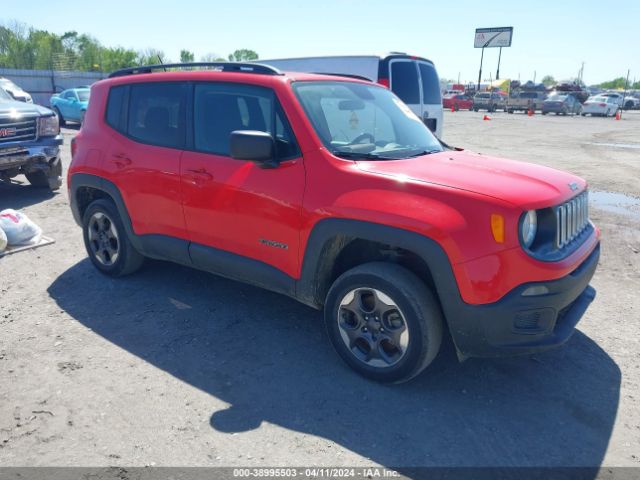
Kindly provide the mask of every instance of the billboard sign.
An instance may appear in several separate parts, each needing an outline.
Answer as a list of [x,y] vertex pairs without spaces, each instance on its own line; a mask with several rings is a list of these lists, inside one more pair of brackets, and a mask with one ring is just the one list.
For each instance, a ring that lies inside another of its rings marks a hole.
[[476,29],[475,34],[474,48],[508,47],[512,46],[511,45],[513,31],[513,27],[497,27],[493,28],[480,28]]

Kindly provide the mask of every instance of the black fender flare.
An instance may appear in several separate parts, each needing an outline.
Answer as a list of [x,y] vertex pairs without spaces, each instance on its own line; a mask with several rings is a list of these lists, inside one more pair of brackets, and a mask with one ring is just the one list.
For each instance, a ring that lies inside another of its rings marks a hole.
[[386,225],[351,219],[325,219],[319,221],[313,228],[306,244],[300,278],[297,283],[296,296],[305,303],[319,307],[324,304],[322,278],[328,273],[327,268],[331,266],[345,244],[356,239],[368,240],[411,251],[423,259],[429,268],[439,297],[443,306],[451,300],[462,301],[448,256],[440,244],[431,238],[412,231]]

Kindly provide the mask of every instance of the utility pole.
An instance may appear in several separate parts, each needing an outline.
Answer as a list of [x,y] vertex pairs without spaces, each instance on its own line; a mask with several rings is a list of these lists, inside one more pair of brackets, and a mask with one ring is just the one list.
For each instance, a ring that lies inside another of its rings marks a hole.
[[622,113],[625,102],[625,98],[628,87],[629,77],[630,71],[628,68],[628,70],[625,83],[625,88],[623,92],[622,107],[621,105],[620,114],[620,118],[622,118]]
[[534,70],[533,83],[535,84],[536,81],[537,71]]

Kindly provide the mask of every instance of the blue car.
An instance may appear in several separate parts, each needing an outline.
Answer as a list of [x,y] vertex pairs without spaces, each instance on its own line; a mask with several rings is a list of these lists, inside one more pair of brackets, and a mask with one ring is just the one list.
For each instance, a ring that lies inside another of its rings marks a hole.
[[68,121],[72,122],[83,123],[85,113],[88,105],[90,94],[90,89],[85,87],[75,88],[65,90],[59,94],[53,95],[50,100],[51,106],[59,118],[60,125],[65,125]]

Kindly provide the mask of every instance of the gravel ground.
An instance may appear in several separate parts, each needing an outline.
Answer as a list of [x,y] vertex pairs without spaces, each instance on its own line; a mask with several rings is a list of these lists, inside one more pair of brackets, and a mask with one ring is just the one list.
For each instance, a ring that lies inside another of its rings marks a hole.
[[[592,218],[603,231],[602,262],[592,283],[599,294],[566,347],[545,354],[515,359],[457,361],[450,345],[446,345],[433,366],[410,384],[386,387],[362,379],[344,367],[327,342],[319,313],[285,297],[169,263],[150,261],[141,273],[115,281],[99,274],[86,258],[79,229],[71,218],[66,189],[52,195],[30,187],[23,179],[0,187],[0,208],[23,209],[57,243],[0,259],[0,466],[306,466],[310,465],[455,466],[640,466],[640,357],[638,316],[640,312],[640,199],[640,113],[625,113],[622,120],[494,113],[491,121],[482,121],[483,112],[445,112],[445,141],[473,150],[545,164],[586,176],[594,192],[615,192],[628,196],[593,195]],[[66,129],[63,161],[68,167],[71,129]],[[598,144],[631,144],[622,147]]]

